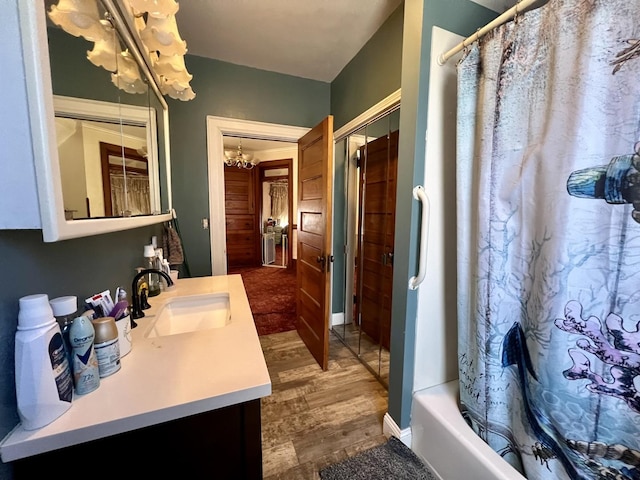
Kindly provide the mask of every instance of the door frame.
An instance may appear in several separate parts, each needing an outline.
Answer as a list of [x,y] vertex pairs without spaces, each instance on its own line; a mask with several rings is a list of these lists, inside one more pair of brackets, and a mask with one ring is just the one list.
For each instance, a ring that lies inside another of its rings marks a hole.
[[[212,116],[207,116],[207,144],[209,199],[209,215],[210,225],[216,225],[216,228],[209,228],[211,256],[211,267],[212,275],[226,275],[226,229],[223,221],[215,220],[225,218],[224,195],[224,152],[223,135],[266,140],[274,140],[295,143],[310,130],[310,128]],[[293,159],[294,169],[298,159]],[[293,237],[289,241],[294,242]]]

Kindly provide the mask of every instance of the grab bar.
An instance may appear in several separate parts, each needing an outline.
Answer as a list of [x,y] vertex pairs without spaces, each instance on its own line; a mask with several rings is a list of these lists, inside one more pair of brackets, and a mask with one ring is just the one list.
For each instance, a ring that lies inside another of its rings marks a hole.
[[419,185],[413,189],[413,197],[422,203],[421,227],[419,253],[419,269],[417,275],[409,279],[409,290],[416,290],[423,281],[426,275],[427,244],[429,229],[429,210],[430,206],[428,197],[423,187]]

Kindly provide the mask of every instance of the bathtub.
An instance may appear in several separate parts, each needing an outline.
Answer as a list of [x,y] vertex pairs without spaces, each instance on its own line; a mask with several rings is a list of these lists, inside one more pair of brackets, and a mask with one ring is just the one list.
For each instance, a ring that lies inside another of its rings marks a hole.
[[525,480],[525,478],[482,440],[478,437],[461,416],[458,405],[458,380],[425,389],[414,393],[412,403],[411,428],[411,449],[443,480],[462,480],[466,479],[481,480]]

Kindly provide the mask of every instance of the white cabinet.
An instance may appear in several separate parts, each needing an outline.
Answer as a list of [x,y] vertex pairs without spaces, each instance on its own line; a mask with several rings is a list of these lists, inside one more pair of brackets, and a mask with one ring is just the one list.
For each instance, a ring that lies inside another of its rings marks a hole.
[[[42,229],[44,242],[48,242],[140,227],[171,220],[170,188],[167,193],[169,208],[162,214],[131,217],[94,218],[68,221],[65,216],[54,118],[55,114],[46,27],[44,1],[3,0],[3,14],[0,18],[0,43],[3,47],[0,99],[2,106],[0,110],[0,163],[2,167],[0,178],[0,229]],[[165,156],[164,174],[170,187],[168,133],[168,109],[162,95],[156,94],[161,105],[163,118],[157,118],[166,134],[159,140]],[[123,38],[134,42],[130,48],[136,45],[129,32],[125,32]],[[104,2],[113,5],[122,3],[117,0]]]

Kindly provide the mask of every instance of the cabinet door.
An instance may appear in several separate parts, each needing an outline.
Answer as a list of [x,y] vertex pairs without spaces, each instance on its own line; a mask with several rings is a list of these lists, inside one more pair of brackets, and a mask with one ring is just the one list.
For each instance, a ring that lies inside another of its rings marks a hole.
[[[56,469],[50,476],[54,478],[67,478],[70,472],[79,470],[79,458],[87,462],[89,478],[171,478],[167,472],[181,472],[174,478],[230,480],[262,480],[262,463],[260,399],[246,402],[158,424],[44,453],[12,462],[15,480],[41,478],[43,471],[51,470],[54,465]],[[128,457],[130,461],[125,467],[122,462]],[[146,457],[140,451],[152,453]]]

